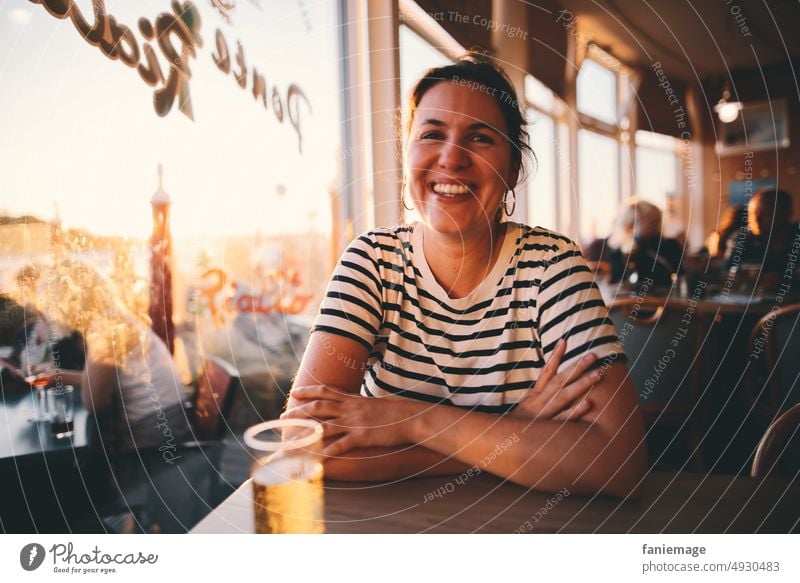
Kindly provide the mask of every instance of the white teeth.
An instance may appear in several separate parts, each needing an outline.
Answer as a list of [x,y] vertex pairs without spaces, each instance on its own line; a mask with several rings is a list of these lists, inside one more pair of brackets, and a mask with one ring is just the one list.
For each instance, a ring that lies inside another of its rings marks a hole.
[[434,183],[432,187],[433,191],[439,194],[455,195],[458,194],[466,194],[470,191],[465,185],[450,184]]

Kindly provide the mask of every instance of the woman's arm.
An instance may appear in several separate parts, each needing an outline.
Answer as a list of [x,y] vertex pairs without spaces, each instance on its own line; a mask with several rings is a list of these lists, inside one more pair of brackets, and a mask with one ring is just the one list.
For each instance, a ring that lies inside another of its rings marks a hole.
[[647,468],[643,424],[625,365],[618,363],[611,366],[592,392],[593,409],[580,421],[535,420],[505,416],[500,418],[480,413],[467,413],[442,407],[430,408],[412,417],[409,432],[411,440],[439,452],[452,452],[460,460],[471,465],[486,465],[487,470],[520,484],[541,490],[552,491],[565,487],[573,492],[586,493],[602,492],[618,496],[636,494]]
[[[636,396],[627,377],[627,367],[618,363],[610,366],[591,392],[593,408],[579,420],[556,420],[522,416],[485,414],[459,408],[423,403],[400,398],[367,398],[349,395],[323,387],[305,387],[296,391],[301,400],[316,398],[306,407],[300,407],[292,416],[310,416],[310,410],[325,419],[326,435],[341,437],[326,447],[325,454],[333,458],[363,459],[362,455],[352,456],[348,453],[354,448],[371,447],[396,447],[410,441],[444,456],[536,489],[554,491],[565,487],[574,492],[587,493],[602,492],[619,496],[635,495],[646,470],[643,424],[637,407]],[[562,373],[553,379],[558,385],[566,382]]]
[[[333,479],[348,480],[383,480],[426,475],[445,475],[464,471],[468,466],[462,462],[423,447],[409,445],[399,447],[361,448],[351,451],[347,457],[331,458],[325,464],[326,476]],[[320,385],[332,388],[348,394],[357,395],[365,374],[368,351],[362,344],[347,338],[324,332],[316,332],[311,335],[297,375],[294,380],[293,387]],[[290,395],[286,411],[294,409],[301,404]]]
[[[456,411],[460,415],[467,410],[441,405],[425,404],[402,398],[366,398],[356,396],[357,389],[363,378],[363,359],[367,356],[365,348],[358,343],[338,336],[314,333],[310,342],[295,383],[285,417],[308,417],[325,421],[327,437],[341,437],[338,445],[329,444],[326,474],[329,478],[345,480],[381,480],[420,476],[458,473],[476,465],[474,461],[460,456],[456,450],[449,447],[442,449],[418,439],[407,431],[413,421],[425,418],[421,425],[434,431],[448,431],[448,416]],[[538,419],[554,419],[556,423],[586,418],[602,404],[593,397],[590,402],[585,395],[599,381],[599,374],[588,374],[587,370],[595,364],[595,358],[588,356],[564,372],[556,374],[566,349],[566,342],[559,342],[534,389],[511,414],[527,425]],[[483,439],[481,434],[470,434],[468,429],[465,439]],[[483,415],[494,423],[503,418],[496,415]],[[436,411],[444,411],[440,418]]]

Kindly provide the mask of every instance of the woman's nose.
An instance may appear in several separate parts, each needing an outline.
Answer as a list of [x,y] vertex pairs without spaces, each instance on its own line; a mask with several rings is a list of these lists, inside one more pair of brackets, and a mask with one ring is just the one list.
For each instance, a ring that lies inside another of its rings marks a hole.
[[465,167],[469,164],[469,159],[468,152],[460,145],[453,141],[443,141],[439,155],[439,165],[444,168],[449,169],[457,169]]

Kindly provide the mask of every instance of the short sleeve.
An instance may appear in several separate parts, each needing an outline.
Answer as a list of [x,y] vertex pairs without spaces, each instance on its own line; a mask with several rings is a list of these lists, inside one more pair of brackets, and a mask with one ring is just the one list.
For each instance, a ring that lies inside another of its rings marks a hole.
[[371,350],[376,342],[383,318],[382,301],[382,287],[377,254],[377,243],[367,235],[363,235],[350,244],[340,259],[328,286],[312,329],[312,333],[322,331],[351,339]]
[[555,251],[546,268],[540,286],[537,302],[539,320],[538,324],[543,353],[546,360],[558,341],[564,337],[567,341],[567,349],[560,370],[573,363],[586,353],[592,352],[600,359],[624,359],[624,354],[599,289],[594,281],[594,276],[575,243],[570,242]]

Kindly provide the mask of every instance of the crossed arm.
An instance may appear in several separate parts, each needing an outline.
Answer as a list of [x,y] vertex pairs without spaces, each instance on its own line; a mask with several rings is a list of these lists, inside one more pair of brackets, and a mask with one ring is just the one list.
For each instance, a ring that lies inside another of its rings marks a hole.
[[643,425],[624,364],[614,364],[604,370],[591,370],[597,360],[590,355],[566,371],[557,371],[566,346],[558,344],[534,388],[511,414],[495,415],[396,397],[371,398],[358,396],[369,351],[349,338],[313,333],[294,384],[285,417],[315,418],[322,421],[326,438],[326,474],[333,479],[382,480],[414,476],[458,473],[473,466],[538,490],[554,491],[565,487],[576,493],[602,492],[618,496],[636,495],[646,468]]

